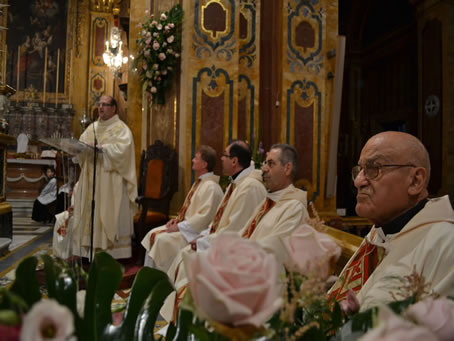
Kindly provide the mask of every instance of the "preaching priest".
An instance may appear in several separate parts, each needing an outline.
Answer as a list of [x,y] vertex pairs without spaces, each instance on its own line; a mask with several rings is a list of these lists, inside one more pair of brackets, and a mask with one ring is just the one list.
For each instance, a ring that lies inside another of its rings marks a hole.
[[[137,185],[135,165],[135,153],[132,133],[125,123],[118,118],[116,101],[110,96],[102,96],[99,101],[98,106],[99,119],[88,127],[81,136],[79,140],[99,149],[96,164],[96,179],[93,233],[93,255],[98,251],[106,251],[117,259],[131,257],[131,239],[133,232],[133,217],[137,210],[135,202],[137,195]],[[81,171],[78,188],[74,198],[74,219],[73,226],[74,254],[84,257],[91,257],[91,240],[90,231],[91,227],[94,159],[92,150],[78,155]],[[95,146],[95,134],[97,142]]]

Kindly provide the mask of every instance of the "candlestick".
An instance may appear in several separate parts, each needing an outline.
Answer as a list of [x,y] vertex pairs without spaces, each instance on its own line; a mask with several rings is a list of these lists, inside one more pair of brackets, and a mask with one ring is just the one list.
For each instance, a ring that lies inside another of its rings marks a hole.
[[47,71],[47,63],[48,49],[46,46],[45,50],[44,67],[44,71],[43,88],[43,107],[45,106],[46,96]]
[[18,101],[19,93],[19,88],[20,82],[19,84],[20,78],[20,46],[18,46],[17,64],[17,84],[16,89],[17,93],[16,98],[16,102]]
[[4,48],[4,54],[3,69],[2,73],[3,77],[3,84],[7,85],[6,84],[6,74],[7,58],[7,46],[5,43]]
[[56,78],[56,83],[55,100],[55,106],[57,109],[58,103],[58,96],[59,78],[59,74],[60,56],[60,48],[58,48],[57,51],[57,61]]

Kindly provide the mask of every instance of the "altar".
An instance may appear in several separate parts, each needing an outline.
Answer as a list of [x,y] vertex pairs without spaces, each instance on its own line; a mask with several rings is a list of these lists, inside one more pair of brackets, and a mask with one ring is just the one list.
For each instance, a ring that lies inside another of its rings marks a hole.
[[55,160],[41,159],[7,159],[6,185],[7,185],[6,195],[8,199],[36,199],[39,195],[41,188],[46,184],[46,177],[43,170],[47,165],[56,168],[56,164]]

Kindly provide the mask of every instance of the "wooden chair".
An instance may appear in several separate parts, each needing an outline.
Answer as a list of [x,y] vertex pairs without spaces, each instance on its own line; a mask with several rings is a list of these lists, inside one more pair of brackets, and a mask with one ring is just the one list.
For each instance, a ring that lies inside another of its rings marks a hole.
[[146,151],[143,151],[141,157],[138,190],[139,197],[135,200],[139,205],[140,209],[134,220],[134,227],[137,246],[137,262],[143,262],[145,250],[140,243],[145,236],[152,228],[160,226],[164,224],[169,220],[168,215],[170,202],[174,194],[178,188],[178,160],[176,151],[172,148],[163,144],[160,140],[156,140],[154,144],[148,147]]

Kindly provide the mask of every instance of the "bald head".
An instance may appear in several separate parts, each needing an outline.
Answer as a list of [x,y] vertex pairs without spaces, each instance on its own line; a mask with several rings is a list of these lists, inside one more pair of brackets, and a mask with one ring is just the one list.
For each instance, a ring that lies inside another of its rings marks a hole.
[[381,153],[383,158],[393,162],[396,162],[400,164],[411,164],[417,167],[423,167],[426,171],[426,178],[425,187],[427,188],[430,178],[431,167],[430,164],[430,159],[427,150],[420,140],[414,136],[404,132],[386,131],[373,136],[369,139],[364,148],[369,145],[374,145],[379,146],[378,153]]
[[383,132],[370,138],[362,149],[358,165],[359,172],[355,174],[354,185],[358,189],[356,211],[358,215],[369,219],[375,224],[383,225],[391,221],[404,213],[428,196],[427,186],[430,178],[430,161],[427,151],[420,141],[410,134],[399,132]]

